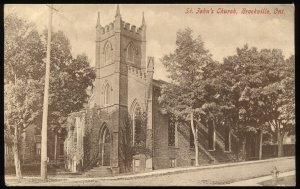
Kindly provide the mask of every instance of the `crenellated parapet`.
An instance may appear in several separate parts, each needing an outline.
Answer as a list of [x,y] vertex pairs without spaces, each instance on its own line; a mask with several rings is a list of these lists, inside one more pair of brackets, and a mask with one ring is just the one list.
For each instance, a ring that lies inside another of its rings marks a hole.
[[[107,25],[103,26],[101,26],[100,21],[100,14],[98,11],[98,15],[96,29],[97,34],[96,35],[96,41],[101,41],[110,37],[116,34],[121,32],[122,34],[121,35],[135,39],[139,41],[145,42],[146,40],[146,25],[144,15],[143,13],[142,23],[140,27],[138,27],[122,20],[122,17],[120,11],[119,6],[117,6],[117,12],[116,10],[115,20]],[[145,47],[142,47],[142,49],[145,49]],[[141,45],[145,46],[145,44]],[[142,61],[145,62],[145,61],[146,60]]]
[[127,64],[128,75],[129,75],[140,78],[141,79],[146,80],[147,77],[146,72],[145,72],[141,69],[128,65]]
[[142,27],[138,27],[134,25],[131,25],[130,23],[123,21],[121,23],[121,29],[123,34],[128,36],[136,38],[140,40],[142,39],[143,33],[143,29]]
[[[138,27],[127,22],[123,21],[121,21],[121,30],[122,34],[132,37],[136,39],[141,40],[144,32],[143,31],[143,27]],[[100,35],[102,36],[101,39],[107,38],[109,36],[114,35],[114,33],[119,29],[116,29],[120,27],[114,26],[118,23],[111,22],[113,23],[111,23],[100,28]]]

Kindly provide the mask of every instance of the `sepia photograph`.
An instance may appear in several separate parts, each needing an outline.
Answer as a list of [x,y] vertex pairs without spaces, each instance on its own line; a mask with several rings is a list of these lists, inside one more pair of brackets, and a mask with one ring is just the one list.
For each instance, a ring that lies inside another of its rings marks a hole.
[[4,4],[4,27],[4,180],[5,186],[296,186],[295,115],[295,4]]

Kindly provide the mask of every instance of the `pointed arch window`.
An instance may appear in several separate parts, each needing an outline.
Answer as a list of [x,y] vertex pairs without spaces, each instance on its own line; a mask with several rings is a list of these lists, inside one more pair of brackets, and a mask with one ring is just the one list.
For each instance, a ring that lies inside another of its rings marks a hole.
[[168,145],[171,146],[177,147],[178,143],[177,145],[177,125],[173,120],[169,118],[168,125]]
[[107,42],[104,49],[104,65],[108,65],[108,64],[112,63],[113,59],[113,50],[112,46],[110,42]]
[[136,50],[133,44],[131,43],[130,43],[127,48],[127,56],[126,57],[128,58],[126,58],[128,62],[133,63],[134,63],[136,52]]
[[104,105],[108,105],[109,103],[109,98],[110,94],[109,89],[110,88],[108,83],[107,83],[104,88]]
[[137,104],[133,112],[133,144],[136,145],[137,145],[141,144],[142,140],[142,112],[140,106]]

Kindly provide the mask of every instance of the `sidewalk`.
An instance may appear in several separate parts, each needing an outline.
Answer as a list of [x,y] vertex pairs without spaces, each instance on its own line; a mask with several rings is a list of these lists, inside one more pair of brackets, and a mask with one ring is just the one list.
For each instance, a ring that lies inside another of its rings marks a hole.
[[[271,174],[270,176],[266,176],[252,179],[240,181],[224,185],[219,185],[222,186],[262,186],[257,183],[261,182],[272,179],[272,178]],[[279,174],[279,178],[288,176],[295,175],[295,171],[288,171],[290,172],[286,172]]]
[[114,180],[125,179],[138,178],[151,176],[155,176],[169,174],[187,172],[191,171],[219,168],[226,167],[230,167],[234,166],[251,164],[255,163],[259,163],[270,162],[278,160],[279,161],[285,159],[293,159],[296,157],[284,157],[282,158],[277,158],[262,160],[248,161],[244,162],[230,163],[219,164],[215,165],[211,165],[196,167],[184,167],[186,168],[181,167],[168,169],[156,170],[149,172],[134,174],[128,175],[124,175],[109,177],[101,177],[87,178],[83,178],[83,180],[97,179],[104,180]]
[[[282,160],[291,159],[295,159],[294,155],[293,157],[273,158],[274,159],[259,160],[242,162],[232,163],[219,164],[215,165],[210,165],[198,167],[184,167],[172,168],[168,169],[154,170],[150,172],[139,173],[127,175],[122,175],[107,177],[88,177],[90,178],[76,177],[71,178],[56,176],[47,176],[51,179],[57,179],[61,180],[62,179],[69,182],[76,181],[80,181],[101,180],[123,180],[130,179],[147,177],[152,176],[158,176],[162,175],[171,174],[181,173],[194,171],[210,169],[229,167],[237,166],[242,165],[253,164],[269,162],[273,162]],[[10,176],[6,176],[5,179],[16,178],[11,176]],[[39,177],[23,177],[26,178],[41,178]],[[57,181],[51,183],[55,184],[62,181],[55,182]]]

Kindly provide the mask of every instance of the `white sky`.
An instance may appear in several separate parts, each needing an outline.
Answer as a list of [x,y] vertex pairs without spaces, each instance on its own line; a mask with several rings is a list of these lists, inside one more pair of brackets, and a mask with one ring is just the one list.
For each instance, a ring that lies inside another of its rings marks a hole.
[[[179,29],[183,29],[189,27],[194,30],[194,35],[201,35],[202,40],[205,42],[205,47],[209,50],[215,60],[222,62],[224,57],[234,55],[237,47],[241,47],[245,44],[259,48],[277,48],[282,49],[286,58],[294,53],[294,5],[210,5],[206,4],[199,5],[195,4],[167,5],[159,4],[153,5],[137,4],[139,5],[121,4],[120,9],[123,20],[133,25],[140,26],[142,19],[142,13],[144,11],[147,28],[147,56],[155,56],[155,69],[154,78],[166,80],[166,73],[164,67],[159,61],[162,56],[173,51],[175,47],[176,33]],[[55,13],[53,19],[53,26],[54,30],[62,30],[70,40],[73,55],[84,53],[88,55],[92,66],[94,66],[95,48],[95,29],[97,17],[97,12],[100,11],[101,17],[101,25],[104,26],[114,20],[116,8],[116,4],[109,4],[103,5],[99,4],[75,5],[68,4],[64,5],[59,4],[53,6],[60,11]],[[5,5],[4,13],[16,12],[19,15],[37,24],[39,32],[47,28],[48,16],[47,6],[42,4],[32,5]],[[244,15],[239,13],[235,15],[225,14],[185,14],[186,8],[192,8],[195,13],[197,8],[216,9],[220,8],[227,9],[231,9],[235,8],[239,12],[242,8],[253,9],[267,8],[273,13],[269,15]],[[284,9],[284,14],[279,15],[272,12],[277,8]]]

